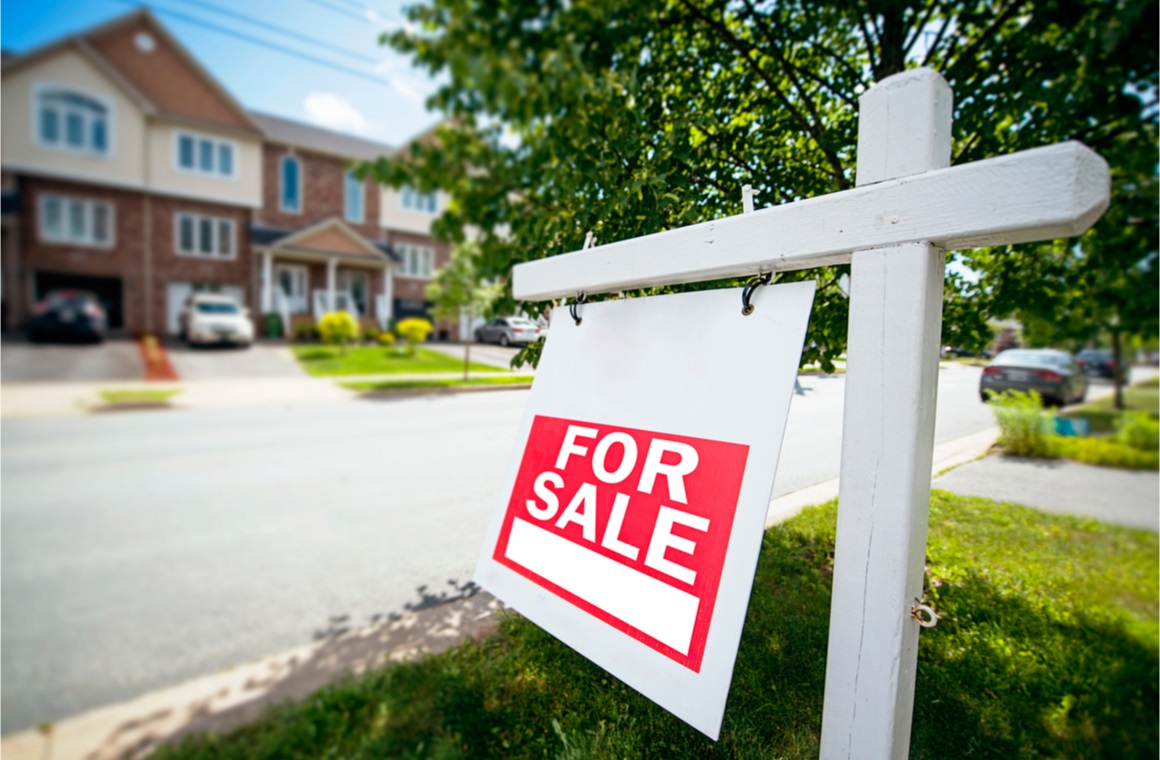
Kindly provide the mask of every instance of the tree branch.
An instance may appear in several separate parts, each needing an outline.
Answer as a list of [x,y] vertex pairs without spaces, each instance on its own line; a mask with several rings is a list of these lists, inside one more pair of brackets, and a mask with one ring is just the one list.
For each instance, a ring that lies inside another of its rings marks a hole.
[[944,35],[952,20],[952,18],[949,14],[944,20],[940,28],[935,37],[934,41],[927,50],[920,65],[926,67],[930,62],[934,54],[938,49]]
[[936,0],[932,0],[925,13],[914,29],[913,36],[908,40],[904,42],[903,49],[903,57],[905,58],[922,34],[925,27],[939,4]]

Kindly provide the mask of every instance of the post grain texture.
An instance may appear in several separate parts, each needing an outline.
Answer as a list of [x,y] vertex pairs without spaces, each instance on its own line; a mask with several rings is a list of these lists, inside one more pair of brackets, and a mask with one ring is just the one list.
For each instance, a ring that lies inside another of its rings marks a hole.
[[[852,259],[847,365],[837,536],[821,748],[821,758],[904,758],[908,757],[919,630],[909,611],[922,594],[936,400],[945,252],[941,247],[922,241],[855,252]],[[949,164],[952,94],[943,78],[930,70],[916,70],[885,79],[862,96],[860,106],[857,185],[864,187],[945,168]]]

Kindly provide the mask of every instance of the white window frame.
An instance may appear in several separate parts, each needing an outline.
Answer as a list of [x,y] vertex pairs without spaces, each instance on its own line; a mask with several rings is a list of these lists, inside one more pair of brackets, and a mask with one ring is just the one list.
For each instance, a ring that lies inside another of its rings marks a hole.
[[[366,216],[366,184],[365,180],[359,180],[353,176],[353,170],[345,169],[343,177],[344,194],[343,203],[344,207],[343,212],[343,216],[346,221],[358,224],[364,223]],[[349,215],[350,190],[352,186],[351,179],[355,179],[359,190],[360,198],[360,216],[356,218]]]
[[[304,210],[304,190],[303,163],[300,157],[292,153],[284,153],[279,159],[278,167],[279,175],[278,193],[279,195],[278,204],[280,212],[291,214],[302,214]],[[284,205],[285,197],[285,179],[284,168],[286,160],[293,160],[297,166],[297,187],[298,209],[292,209]]]
[[[420,213],[428,215],[437,215],[439,206],[437,192],[425,193],[421,193],[408,186],[404,186],[400,191],[399,200],[400,208],[405,211],[413,213]],[[418,205],[416,200],[421,198],[424,199],[430,198],[430,209],[425,205],[421,209]]]
[[[54,193],[43,193],[38,196],[37,217],[38,236],[41,241],[55,244],[79,246],[101,249],[112,249],[116,244],[116,227],[115,206],[112,202]],[[84,232],[80,238],[71,237],[68,231],[69,226],[67,204],[74,202],[83,204]],[[108,224],[108,240],[98,241],[93,237],[94,225],[94,209],[98,206],[104,206],[107,212]],[[47,206],[50,199],[55,199],[61,204],[62,222],[62,233],[56,234],[47,228]]]
[[395,246],[401,257],[402,261],[398,269],[399,276],[408,278],[429,280],[433,277],[435,253],[432,247],[406,243],[402,243]]
[[[173,133],[172,146],[172,161],[174,170],[181,173],[234,181],[238,181],[240,174],[240,146],[237,141],[183,129],[175,129]],[[214,169],[209,170],[200,169],[198,153],[201,141],[209,141],[213,146]],[[194,148],[194,167],[181,166],[180,145],[183,137],[187,137],[193,140]],[[233,157],[230,174],[224,174],[217,170],[219,151],[221,146],[228,146],[231,150]]]
[[[115,152],[115,101],[105,94],[71,84],[57,84],[49,82],[38,81],[33,83],[31,90],[32,103],[31,114],[33,141],[36,146],[46,149],[93,157],[112,158]],[[73,92],[101,103],[106,108],[106,146],[104,150],[98,150],[91,147],[91,119],[85,117],[85,129],[86,147],[79,148],[68,145],[65,135],[65,123],[62,117],[59,124],[60,140],[54,144],[43,139],[41,129],[41,96],[54,91]]]
[[[174,239],[173,248],[176,255],[213,261],[232,261],[238,258],[237,226],[233,218],[191,212],[179,211],[174,214]],[[181,227],[183,217],[190,219],[193,225],[192,249],[182,248]],[[211,253],[207,254],[201,251],[200,244],[201,240],[200,235],[202,221],[209,221],[211,226],[211,239],[210,243]],[[230,252],[228,256],[219,254],[220,226],[224,221],[229,228]]]

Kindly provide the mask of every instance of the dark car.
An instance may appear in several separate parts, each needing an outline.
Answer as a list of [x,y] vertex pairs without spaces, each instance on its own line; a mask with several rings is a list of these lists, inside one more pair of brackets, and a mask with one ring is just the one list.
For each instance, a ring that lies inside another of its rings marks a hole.
[[1089,381],[1071,354],[1064,351],[1049,349],[1009,349],[999,353],[983,370],[980,382],[980,395],[984,401],[988,401],[988,391],[999,392],[1010,390],[1029,391],[1034,390],[1040,393],[1046,403],[1059,406],[1070,403],[1084,401]]
[[[1085,373],[1109,379],[1114,379],[1115,373],[1114,369],[1115,364],[1112,350],[1088,349],[1080,352],[1076,357],[1077,362]],[[1121,361],[1121,368],[1122,376],[1126,378],[1129,368],[1127,362]]]
[[57,290],[48,293],[35,307],[35,316],[27,323],[26,332],[31,341],[99,342],[103,340],[107,325],[106,312],[95,295],[87,291]]

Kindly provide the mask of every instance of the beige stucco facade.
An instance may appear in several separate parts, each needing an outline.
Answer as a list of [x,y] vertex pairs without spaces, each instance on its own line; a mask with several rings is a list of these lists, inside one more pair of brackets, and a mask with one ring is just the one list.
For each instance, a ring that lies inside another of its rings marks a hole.
[[[258,139],[202,127],[193,127],[159,118],[151,123],[149,128],[148,173],[150,189],[159,193],[258,208],[262,205],[262,144]],[[177,136],[182,133],[224,141],[233,145],[236,164],[233,178],[206,174],[180,169],[177,159]]]
[[[3,118],[0,122],[4,169],[11,171],[33,171],[63,179],[92,181],[96,183],[138,189],[144,183],[144,150],[146,127],[146,115],[142,107],[108,76],[74,48],[66,48],[36,63],[5,74],[0,92]],[[110,110],[109,136],[111,149],[104,155],[76,152],[41,144],[38,138],[36,101],[38,90],[59,85],[101,100]]]
[[441,191],[436,193],[436,213],[419,212],[403,208],[400,191],[387,187],[383,187],[380,193],[380,225],[384,228],[403,231],[426,235],[430,234],[431,225],[438,215],[445,211],[449,202],[449,196]]

